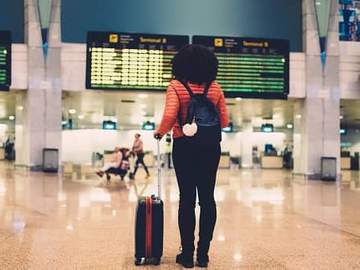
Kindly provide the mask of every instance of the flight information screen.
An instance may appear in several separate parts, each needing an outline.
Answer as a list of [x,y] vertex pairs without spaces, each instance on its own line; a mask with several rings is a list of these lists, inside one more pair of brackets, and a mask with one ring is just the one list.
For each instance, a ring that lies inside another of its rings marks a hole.
[[86,88],[91,89],[108,89],[119,90],[123,89],[136,90],[165,90],[172,77],[172,69],[171,62],[176,53],[184,46],[189,43],[189,36],[165,35],[139,34],[119,33],[89,32],[87,38],[87,55]]
[[289,92],[289,41],[284,40],[248,38],[226,37],[193,36],[193,44],[201,44],[213,50],[217,57],[219,62],[218,76],[217,80],[223,89],[226,96],[231,97],[266,98],[271,98],[286,99]]
[[11,35],[9,31],[0,31],[0,90],[9,90],[10,84],[11,86]]

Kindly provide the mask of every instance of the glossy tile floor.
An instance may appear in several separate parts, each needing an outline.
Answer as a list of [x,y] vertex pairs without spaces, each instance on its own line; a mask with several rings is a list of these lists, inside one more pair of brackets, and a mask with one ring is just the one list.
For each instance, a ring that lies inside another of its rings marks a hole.
[[[219,174],[216,196],[218,203],[218,220],[211,252],[211,262],[208,269],[360,269],[360,189],[358,173],[348,173],[347,178],[350,182],[340,184],[326,183],[295,178],[288,172],[275,170],[221,170]],[[87,180],[79,180],[53,175],[16,170],[7,165],[0,164],[0,269],[136,269],[133,264],[134,242],[134,212],[138,195],[149,194],[154,190],[153,179],[147,181],[140,177],[134,183],[114,181],[109,185],[92,176]],[[138,269],[182,269],[173,261],[179,245],[177,222],[177,206],[178,194],[175,179],[172,173],[164,171],[165,233],[164,256],[160,267],[142,267]]]

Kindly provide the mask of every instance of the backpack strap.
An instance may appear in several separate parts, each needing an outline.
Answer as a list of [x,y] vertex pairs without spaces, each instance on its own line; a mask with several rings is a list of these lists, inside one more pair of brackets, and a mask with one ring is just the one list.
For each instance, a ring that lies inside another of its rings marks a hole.
[[195,96],[194,95],[193,91],[192,91],[187,82],[180,80],[181,83],[185,88],[191,97]]
[[[185,88],[191,97],[195,96],[194,95],[193,91],[192,91],[187,82],[181,80],[180,83],[181,81],[181,83]],[[206,84],[204,88],[204,95],[207,96],[211,85],[212,83],[213,82],[210,82],[206,83]]]
[[207,97],[210,87],[212,83],[213,82],[210,82],[206,83],[204,90],[204,95]]

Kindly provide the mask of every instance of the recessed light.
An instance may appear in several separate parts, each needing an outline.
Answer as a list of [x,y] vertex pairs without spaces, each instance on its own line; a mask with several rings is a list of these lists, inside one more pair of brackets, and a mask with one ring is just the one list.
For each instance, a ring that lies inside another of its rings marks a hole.
[[297,119],[301,119],[302,117],[302,115],[301,114],[298,114],[295,116]]
[[236,97],[235,100],[237,101],[241,101],[243,99],[240,97]]
[[341,120],[344,118],[341,114],[339,117],[340,121]]
[[11,115],[10,117],[9,115],[9,120],[11,120],[11,121],[15,120],[15,116]]
[[76,110],[74,109],[69,109],[68,113],[69,111],[69,114],[76,114]]
[[287,128],[290,129],[292,129],[293,128],[293,124],[287,124]]
[[236,253],[233,255],[233,259],[238,262],[242,261],[242,255],[240,253]]
[[23,106],[17,106],[17,110],[21,111],[25,108]]
[[223,235],[219,235],[217,238],[218,241],[225,241],[225,236]]

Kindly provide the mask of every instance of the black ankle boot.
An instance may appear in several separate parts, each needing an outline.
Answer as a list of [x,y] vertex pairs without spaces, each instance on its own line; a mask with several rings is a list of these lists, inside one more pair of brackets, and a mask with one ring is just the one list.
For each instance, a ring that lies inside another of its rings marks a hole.
[[197,254],[196,266],[203,268],[204,268],[208,267],[209,259],[208,255],[201,254]]
[[194,262],[193,257],[190,253],[189,255],[187,254],[181,253],[176,256],[176,263],[180,264],[181,265],[186,268],[193,268],[194,266]]

